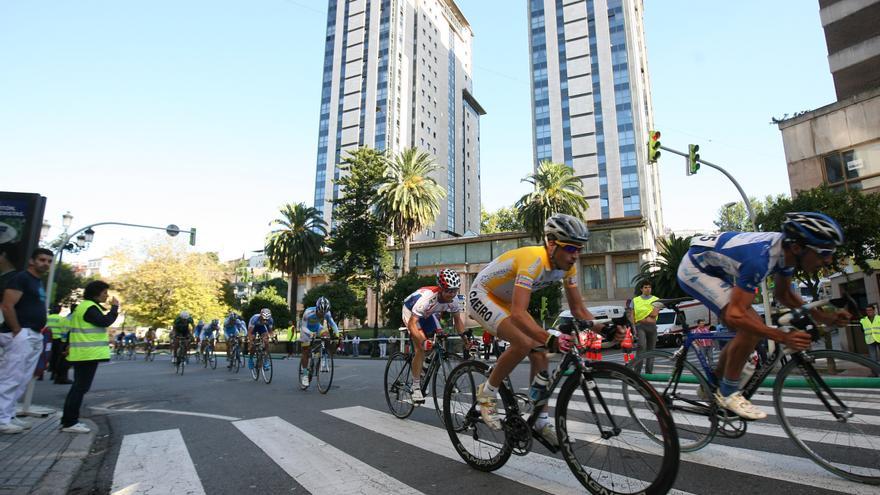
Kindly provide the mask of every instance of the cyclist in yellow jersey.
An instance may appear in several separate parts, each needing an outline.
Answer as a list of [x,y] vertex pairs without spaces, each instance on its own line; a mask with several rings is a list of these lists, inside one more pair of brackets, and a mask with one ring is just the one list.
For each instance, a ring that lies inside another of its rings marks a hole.
[[[479,386],[477,396],[483,421],[491,428],[498,430],[501,426],[496,407],[497,388],[523,358],[528,355],[531,363],[531,379],[540,371],[546,371],[548,365],[547,350],[567,352],[572,346],[571,336],[546,331],[527,313],[532,291],[546,287],[557,281],[562,281],[567,301],[574,317],[581,320],[590,320],[594,318],[586,308],[576,284],[576,264],[584,244],[589,239],[589,231],[582,221],[569,215],[554,214],[544,223],[545,245],[525,247],[508,251],[494,260],[478,274],[468,294],[468,314],[494,336],[509,342],[510,346],[499,358],[487,381]],[[557,441],[555,429],[549,420],[546,406],[534,426],[547,441],[555,445]]]

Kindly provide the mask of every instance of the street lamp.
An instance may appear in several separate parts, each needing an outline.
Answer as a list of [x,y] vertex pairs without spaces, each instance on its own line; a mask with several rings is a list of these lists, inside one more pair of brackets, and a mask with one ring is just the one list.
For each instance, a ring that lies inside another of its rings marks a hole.
[[70,225],[72,224],[73,216],[70,212],[69,210],[62,215],[62,225],[65,232],[69,229]]
[[44,239],[48,236],[49,232],[51,229],[51,225],[48,221],[44,219],[41,228],[40,240]]

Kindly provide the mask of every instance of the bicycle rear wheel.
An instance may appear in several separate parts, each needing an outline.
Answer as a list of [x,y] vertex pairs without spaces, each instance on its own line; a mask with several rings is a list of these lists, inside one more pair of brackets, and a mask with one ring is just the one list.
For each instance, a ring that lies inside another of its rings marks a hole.
[[[675,359],[670,352],[656,350],[643,353],[630,363],[628,367],[638,372],[644,369],[645,360],[649,359],[653,360],[653,384],[672,414],[677,430],[681,452],[688,452],[698,450],[712,441],[718,429],[717,405],[713,399],[711,388],[704,376],[691,362],[685,361],[680,377],[672,384],[667,383],[674,371]],[[663,434],[652,410],[653,403],[639,394],[630,394],[630,387],[624,387],[622,391],[628,412],[635,422],[650,438],[659,443],[663,442]]]
[[264,352],[261,357],[262,364],[259,369],[262,376],[263,380],[267,385],[271,383],[273,375],[273,366],[271,354],[267,352]]
[[[633,494],[637,493],[664,494],[670,490],[675,480],[679,466],[679,446],[673,419],[658,393],[633,371],[618,363],[589,363],[582,376],[572,375],[562,386],[555,409],[557,432],[563,456],[578,480],[592,493]],[[643,413],[652,415],[662,444],[646,439],[637,422],[625,408],[619,406],[619,392],[628,388],[630,396],[648,404]]]
[[326,394],[330,389],[334,374],[334,365],[332,355],[322,346],[320,354],[318,354],[319,360],[315,367],[317,374],[317,389],[322,394]]
[[[498,469],[506,463],[513,451],[513,443],[508,437],[504,427],[500,430],[492,430],[482,421],[477,402],[477,386],[488,379],[489,365],[479,361],[465,361],[452,370],[444,390],[444,424],[455,449],[466,463],[476,469],[488,472]],[[510,410],[514,400],[509,389],[503,385],[499,389],[504,411]],[[504,418],[503,422],[507,422],[509,418]]]
[[453,369],[459,365],[464,360],[460,355],[453,353],[446,353],[435,370],[435,373],[432,379],[432,393],[435,409],[441,421],[444,422],[443,405],[443,396],[446,384]]
[[407,417],[412,413],[414,406],[412,399],[412,384],[413,380],[411,368],[411,356],[400,352],[396,352],[389,357],[386,364],[384,376],[384,391],[387,404],[392,414],[399,418],[403,419]]
[[[876,422],[876,413],[880,403],[880,365],[859,355],[835,350],[808,351],[806,363],[795,357],[776,376],[773,393],[776,412],[782,427],[803,452],[825,469],[847,479],[868,484],[880,484],[880,441],[877,436],[880,430]],[[832,410],[837,412],[840,417],[833,416]]]

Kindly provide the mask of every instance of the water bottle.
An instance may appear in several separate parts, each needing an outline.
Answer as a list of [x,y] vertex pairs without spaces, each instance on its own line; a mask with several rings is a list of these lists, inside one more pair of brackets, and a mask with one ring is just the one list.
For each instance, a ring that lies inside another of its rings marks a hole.
[[540,371],[534,378],[529,390],[529,396],[533,403],[537,403],[545,397],[549,383],[549,377],[545,371]]
[[758,359],[757,353],[753,352],[748,358],[743,369],[740,379],[739,383],[739,387],[742,388],[746,385],[753,375],[755,371],[756,367],[756,363]]

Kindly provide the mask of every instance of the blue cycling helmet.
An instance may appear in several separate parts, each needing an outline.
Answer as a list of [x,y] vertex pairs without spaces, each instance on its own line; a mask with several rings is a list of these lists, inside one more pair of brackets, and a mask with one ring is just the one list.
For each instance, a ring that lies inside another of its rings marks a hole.
[[840,246],[844,240],[843,232],[840,226],[835,220],[824,214],[816,212],[793,212],[786,214],[782,227],[786,240],[790,242],[819,247],[832,248]]

